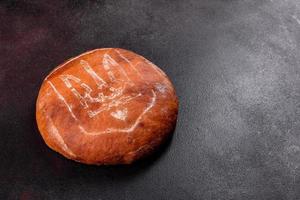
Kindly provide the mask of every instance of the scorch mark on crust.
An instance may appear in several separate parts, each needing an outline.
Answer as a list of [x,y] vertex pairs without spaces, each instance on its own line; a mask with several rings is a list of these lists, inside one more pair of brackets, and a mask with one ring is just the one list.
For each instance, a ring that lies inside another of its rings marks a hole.
[[72,117],[77,121],[78,120],[74,114],[70,106],[66,101],[64,98],[58,91],[52,83],[51,81],[47,81],[50,85],[60,100],[62,100],[65,105],[67,108]]
[[50,123],[49,126],[50,124],[50,130],[48,131],[51,136],[56,139],[56,140],[62,149],[68,154],[73,157],[77,157],[76,156],[72,151],[66,144],[64,141],[64,140],[60,134],[58,130],[54,124],[51,118],[48,118],[48,119]]

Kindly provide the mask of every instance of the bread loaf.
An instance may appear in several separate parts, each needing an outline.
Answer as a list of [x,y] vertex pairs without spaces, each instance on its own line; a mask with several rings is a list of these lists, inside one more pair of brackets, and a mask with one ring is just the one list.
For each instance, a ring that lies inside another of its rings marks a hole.
[[46,144],[55,151],[70,159],[87,164],[128,164],[150,153],[162,143],[171,133],[175,126],[178,109],[178,101],[173,86],[163,71],[146,59],[130,51],[113,48],[104,48],[90,51],[68,60],[54,69],[45,79],[40,89],[36,105],[36,118],[39,130]]

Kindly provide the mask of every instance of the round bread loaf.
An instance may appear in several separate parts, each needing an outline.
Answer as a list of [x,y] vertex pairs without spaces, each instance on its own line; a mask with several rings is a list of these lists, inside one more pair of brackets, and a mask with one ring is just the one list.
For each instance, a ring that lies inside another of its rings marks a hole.
[[173,86],[163,71],[152,63],[141,56],[127,50],[114,48],[105,48],[90,51],[68,60],[54,69],[44,80],[39,93],[36,105],[36,118],[39,130],[46,144],[52,149],[73,160],[88,164],[128,164],[150,153],[162,143],[172,132],[175,127],[178,109],[178,101]]

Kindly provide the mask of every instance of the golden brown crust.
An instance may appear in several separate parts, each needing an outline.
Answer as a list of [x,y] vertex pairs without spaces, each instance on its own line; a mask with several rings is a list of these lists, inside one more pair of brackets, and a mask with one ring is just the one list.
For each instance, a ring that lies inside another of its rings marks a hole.
[[48,146],[68,158],[87,164],[125,164],[130,163],[150,153],[164,141],[175,127],[178,109],[178,101],[173,86],[165,74],[156,66],[144,58],[130,51],[119,49],[109,48],[90,51],[68,60],[53,70],[45,79],[40,90],[36,106],[36,116],[38,127],[43,138]]

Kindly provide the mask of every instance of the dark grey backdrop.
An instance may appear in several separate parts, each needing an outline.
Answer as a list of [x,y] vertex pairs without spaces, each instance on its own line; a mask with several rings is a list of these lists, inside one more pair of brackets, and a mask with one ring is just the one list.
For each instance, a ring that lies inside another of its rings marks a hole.
[[[16,199],[27,200],[36,199],[63,200],[92,199],[103,200],[176,199],[260,199],[265,200],[300,199],[300,0],[179,0],[168,1],[148,0],[67,1],[51,0],[45,1],[1,1],[0,6],[0,169],[0,199]],[[66,59],[92,49],[101,47],[119,47],[131,50],[144,56],[160,66],[169,76],[175,85],[180,101],[180,110],[177,127],[172,140],[162,151],[148,159],[131,166],[99,167],[82,165],[68,160],[47,148],[38,133],[35,121],[35,103],[40,84],[45,76],[56,66]]]

